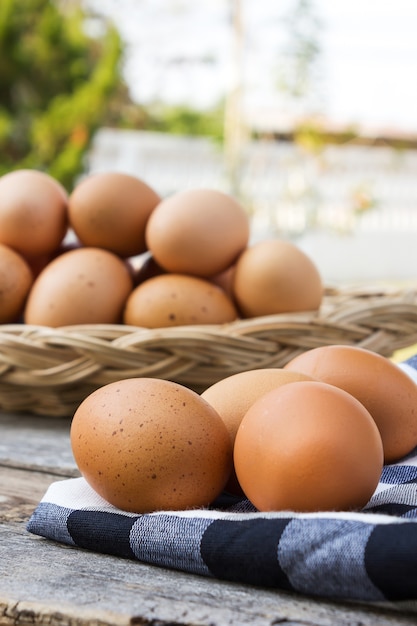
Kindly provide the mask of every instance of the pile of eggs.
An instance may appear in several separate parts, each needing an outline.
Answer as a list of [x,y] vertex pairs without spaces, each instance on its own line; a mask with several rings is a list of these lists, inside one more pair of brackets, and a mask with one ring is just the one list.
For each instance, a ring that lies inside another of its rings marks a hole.
[[[187,509],[211,505],[223,491],[249,499],[258,511],[287,510],[301,511],[354,510],[364,507],[377,487],[384,463],[396,462],[417,445],[417,385],[391,360],[358,347],[335,345],[312,349],[280,368],[250,370],[222,379],[200,394],[180,384],[155,378],[130,378],[104,385],[85,398],[76,410],[71,423],[71,448],[81,473],[96,492],[116,507],[137,513],[168,509]],[[193,189],[162,198],[145,182],[133,176],[116,172],[88,175],[68,194],[56,180],[36,170],[19,170],[0,177],[0,323],[22,322],[53,327],[77,324],[121,323],[149,328],[196,324],[225,324],[239,318],[319,309],[323,291],[320,275],[312,260],[292,243],[274,237],[251,245],[249,219],[243,207],[231,196],[214,189]]]
[[163,198],[145,182],[132,175],[116,172],[97,173],[86,177],[69,193],[49,175],[35,170],[17,170],[0,177],[0,323],[12,323],[20,319],[29,324],[55,327],[76,324],[112,323],[152,328],[194,324],[222,324],[240,318],[299,311],[317,310],[321,304],[323,289],[320,275],[313,261],[293,243],[276,238],[250,243],[250,222],[247,212],[235,198],[216,189],[191,189]]
[[359,347],[334,345],[315,348],[296,357],[283,368],[258,369],[238,373],[218,381],[200,394],[172,381],[147,378],[131,378],[105,385],[85,398],[74,414],[71,426],[71,443],[74,456],[81,473],[92,488],[106,500],[118,508],[137,513],[195,508],[212,504],[223,491],[240,498],[245,496],[258,511],[297,511],[302,512],[358,510],[364,507],[376,490],[385,463],[393,463],[412,451],[417,444],[417,385],[398,365],[385,357]]

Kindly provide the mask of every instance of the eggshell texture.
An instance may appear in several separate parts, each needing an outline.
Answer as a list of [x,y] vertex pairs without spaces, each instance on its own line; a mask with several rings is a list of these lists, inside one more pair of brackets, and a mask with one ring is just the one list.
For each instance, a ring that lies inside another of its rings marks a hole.
[[50,253],[56,249],[64,239],[68,226],[67,203],[67,194],[64,188],[48,174],[39,171],[22,169],[14,171],[4,175],[0,178],[0,242],[11,247],[28,259]]
[[357,398],[370,412],[380,431],[384,448],[385,462],[394,462],[409,453],[417,444],[417,385],[393,362],[381,355],[356,346],[333,345],[319,347],[308,351],[296,357],[285,365],[285,369],[303,372],[317,379],[345,390]]
[[128,325],[156,328],[186,325],[205,324],[219,324],[233,321],[237,316],[237,312],[233,303],[221,288],[204,279],[190,276],[175,274],[163,274],[149,279],[136,287],[128,297],[124,313],[124,323]]
[[315,310],[319,308],[323,297],[323,287],[320,274],[312,260],[301,250],[289,241],[277,239],[267,239],[256,243],[248,247],[239,257],[236,264],[233,287],[235,298],[241,313],[246,317],[252,317],[290,312]]
[[232,197],[220,191],[212,189],[192,189],[177,193],[162,200],[150,217],[146,230],[146,238],[147,244],[157,263],[169,272],[189,274],[204,277],[215,275],[227,269],[247,245],[249,237],[249,218],[242,206]]
[[236,436],[234,450],[234,461],[237,475],[244,492],[259,511],[287,510],[306,512],[360,509],[366,504],[376,489],[383,467],[383,449],[380,434],[372,417],[362,404],[347,392],[328,384],[315,381],[302,381],[284,385],[265,394],[253,404],[243,418]]
[[149,217],[161,198],[151,187],[137,177],[119,172],[104,172],[90,175],[79,183],[70,195],[68,211],[70,224],[83,245],[107,249],[123,257],[133,256],[146,251],[145,236],[145,228]]
[[108,384],[89,395],[81,404],[74,415],[71,427],[71,441],[74,457],[82,474],[95,491],[112,504],[124,510],[140,513],[166,509],[179,510],[209,505],[221,492],[231,471],[232,451],[229,435],[221,419],[212,407],[191,390],[174,382],[149,378],[134,378]]
[[[308,375],[279,368],[263,368],[240,372],[222,379],[207,388],[201,395],[218,413],[224,422],[229,433],[233,446],[237,431],[244,416],[254,402],[264,394],[285,384],[305,380],[313,380]],[[234,469],[225,489],[231,493],[242,494],[242,490],[239,484]]]
[[55,258],[38,276],[33,285],[26,303],[24,314],[24,320],[26,324],[43,325],[54,327],[77,324],[120,323],[126,300],[133,287],[132,279],[126,264],[117,256],[106,250],[86,247],[71,250]]
[[7,246],[0,244],[0,324],[16,322],[23,311],[25,302],[33,281],[33,276],[28,264],[22,256]]

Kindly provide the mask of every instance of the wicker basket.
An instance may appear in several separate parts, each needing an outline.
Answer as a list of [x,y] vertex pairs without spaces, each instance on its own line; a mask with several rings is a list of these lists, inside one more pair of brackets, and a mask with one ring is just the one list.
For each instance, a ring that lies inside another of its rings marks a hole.
[[338,289],[327,288],[320,312],[284,314],[247,319],[220,326],[186,326],[153,330],[120,325],[100,325],[53,328],[17,324],[0,326],[0,409],[9,412],[22,412],[53,416],[70,416],[82,400],[97,387],[122,378],[147,376],[173,380],[200,392],[223,377],[245,370],[268,367],[281,367],[298,354],[317,346],[341,343],[362,346],[389,357],[397,350],[417,343],[417,290],[367,289],[348,288]]

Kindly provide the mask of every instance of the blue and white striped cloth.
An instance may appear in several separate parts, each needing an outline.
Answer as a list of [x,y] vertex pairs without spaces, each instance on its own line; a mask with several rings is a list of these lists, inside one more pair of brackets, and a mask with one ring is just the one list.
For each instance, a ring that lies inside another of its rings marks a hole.
[[[27,528],[29,532],[64,544],[205,576],[236,582],[291,591],[324,598],[388,604],[417,612],[417,449],[398,463],[385,466],[375,493],[364,509],[357,513],[331,512],[296,514],[292,512],[260,513],[246,500],[223,496],[208,509],[175,512],[169,511],[140,515],[123,512],[110,505],[91,489],[82,477],[56,482],[51,485],[29,520]],[[417,382],[417,356],[399,365]]]

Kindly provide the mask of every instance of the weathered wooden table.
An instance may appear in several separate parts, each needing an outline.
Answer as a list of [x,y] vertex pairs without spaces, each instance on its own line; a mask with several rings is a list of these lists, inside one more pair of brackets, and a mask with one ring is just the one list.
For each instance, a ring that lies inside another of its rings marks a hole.
[[26,530],[26,522],[51,482],[78,474],[71,452],[69,440],[70,419],[0,414],[0,625],[118,625],[137,624],[158,626],[163,625],[269,625],[284,624],[288,626],[403,625],[417,624],[417,616],[363,605],[322,601],[293,594],[227,583],[64,546],[30,534]]

